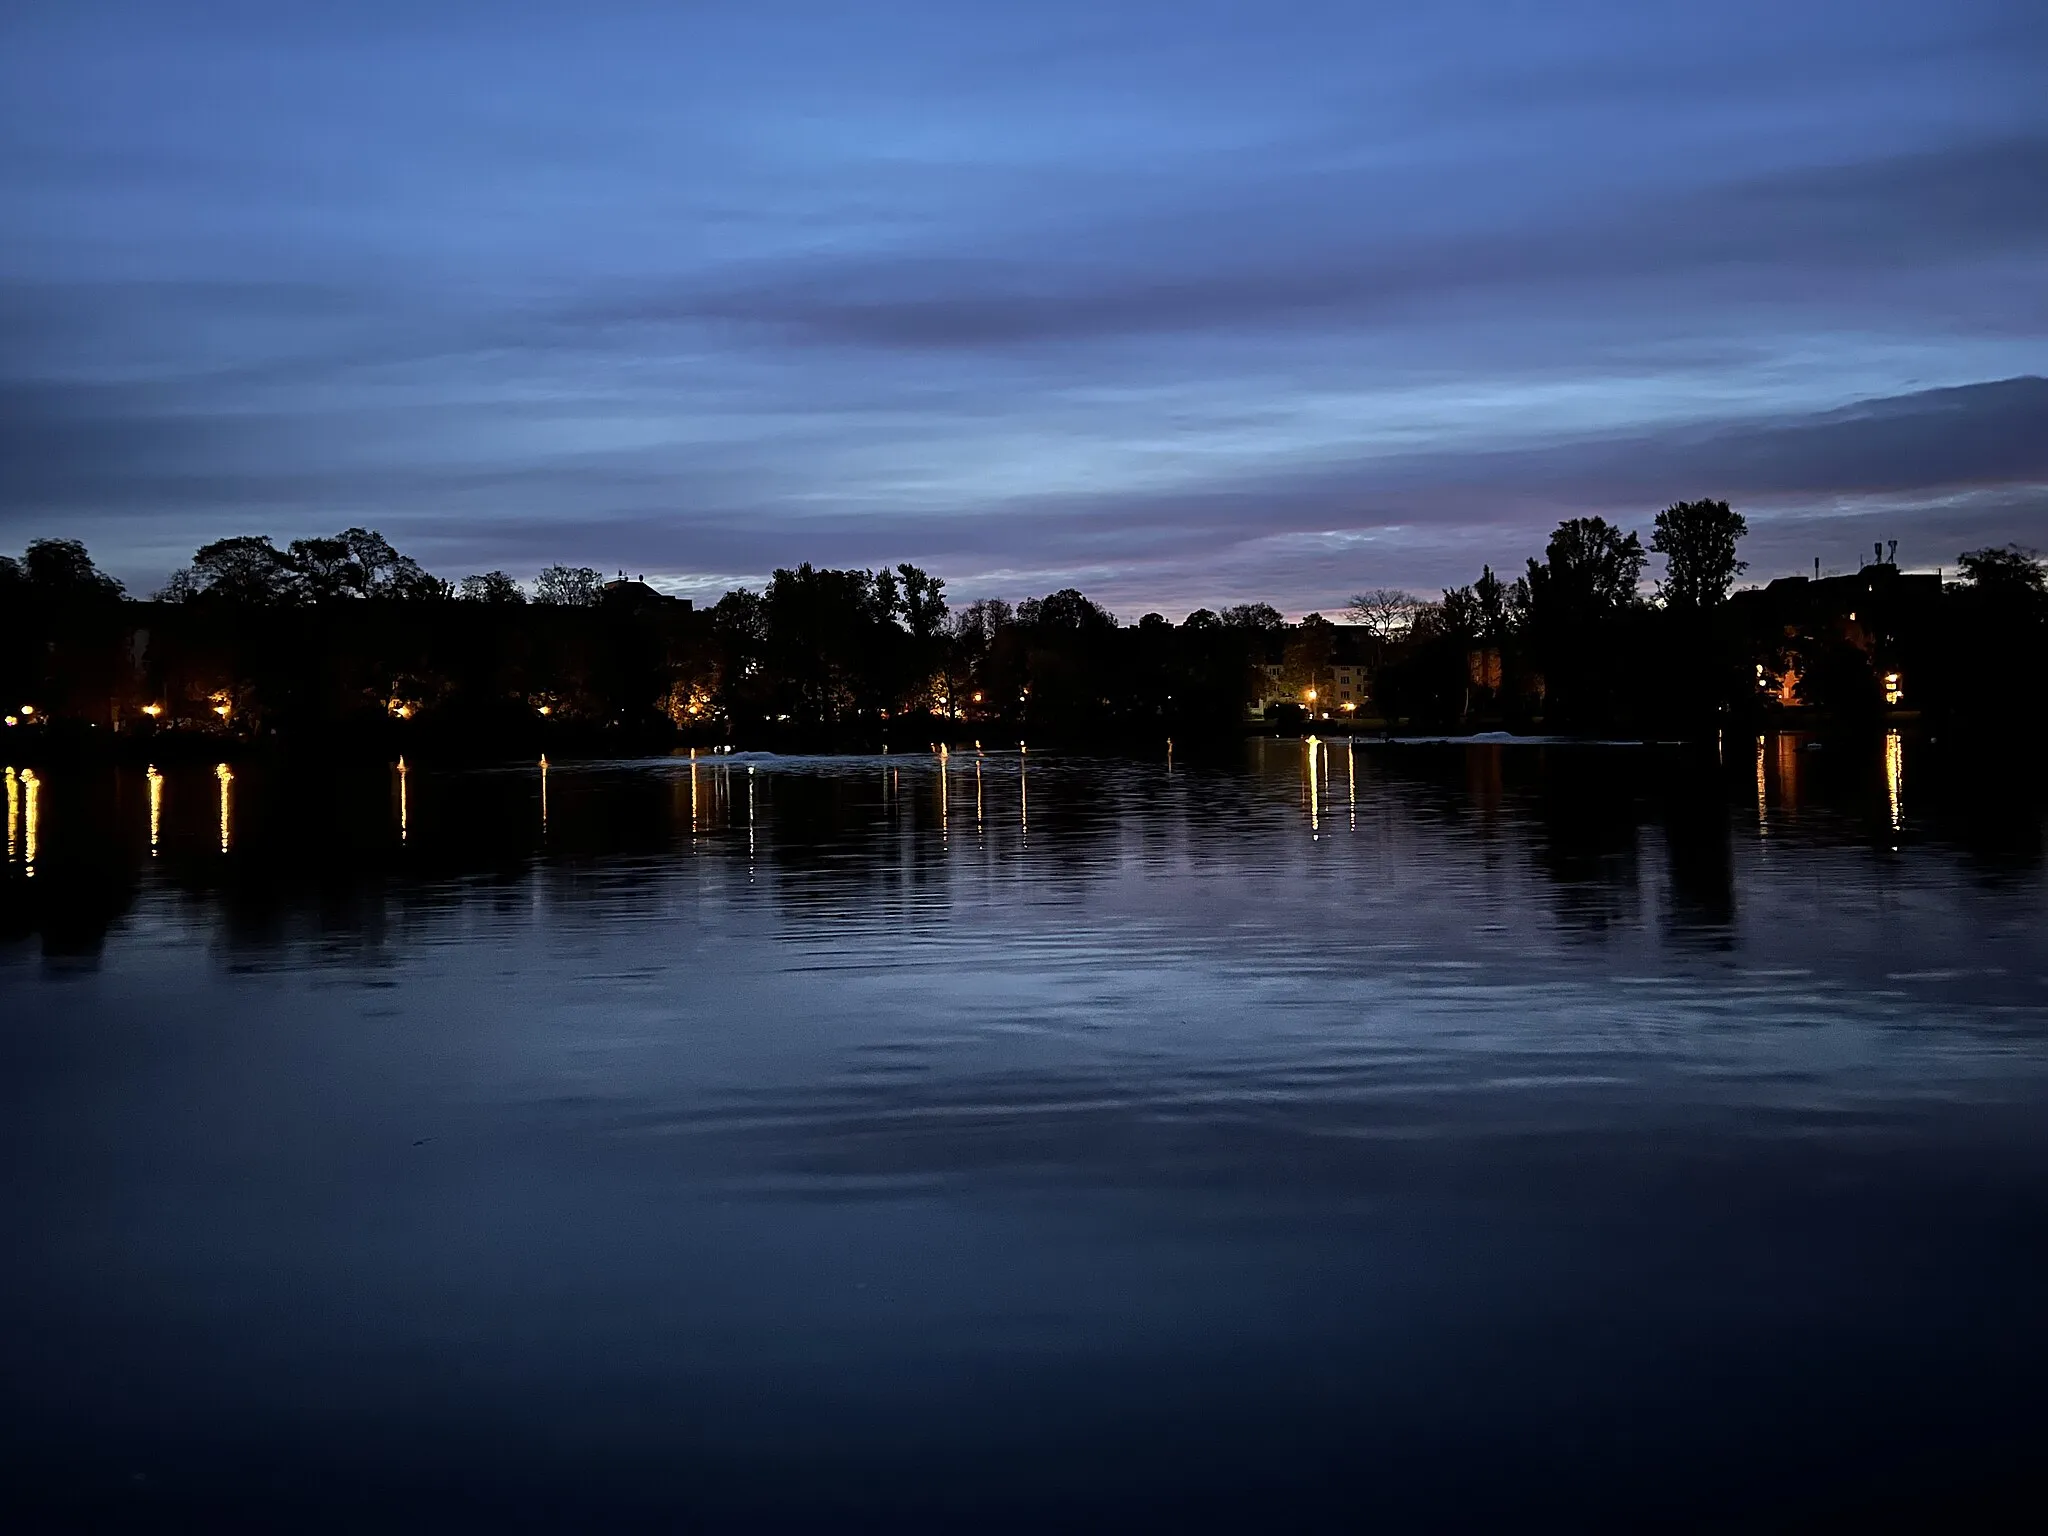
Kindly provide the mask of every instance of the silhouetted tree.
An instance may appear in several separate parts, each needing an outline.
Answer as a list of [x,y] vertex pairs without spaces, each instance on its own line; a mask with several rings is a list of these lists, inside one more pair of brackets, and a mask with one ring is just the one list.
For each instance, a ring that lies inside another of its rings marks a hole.
[[1633,618],[1643,610],[1638,586],[1647,556],[1637,535],[1595,517],[1566,520],[1557,527],[1547,544],[1545,561],[1528,561],[1529,635],[1544,686],[1546,716],[1569,726],[1608,725],[1639,695],[1646,660]]
[[999,599],[978,600],[952,616],[948,626],[947,648],[949,684],[953,698],[980,718],[1000,718],[1011,711],[1023,686],[1024,653],[1012,605]]
[[416,560],[397,551],[381,533],[354,526],[333,537],[293,540],[286,555],[298,573],[306,599],[315,602],[385,598],[406,601],[436,600],[451,596],[449,584],[425,571]]
[[1667,606],[1682,610],[1698,610],[1724,603],[1737,576],[1748,566],[1736,554],[1738,541],[1747,533],[1746,520],[1724,501],[1701,500],[1674,504],[1657,515],[1650,549],[1667,557],[1667,570],[1658,590]]
[[158,596],[159,600],[254,607],[286,606],[306,601],[307,593],[303,576],[287,552],[278,550],[268,536],[246,535],[216,540],[199,548],[189,566],[175,573]]
[[1472,588],[1480,637],[1498,644],[1505,640],[1524,624],[1529,606],[1529,590],[1525,579],[1519,578],[1511,584],[1503,584],[1487,564]]
[[929,642],[943,632],[948,610],[944,594],[945,580],[930,575],[914,565],[904,563],[895,567],[901,583],[903,620],[911,637],[920,642]]
[[520,605],[526,602],[526,595],[517,581],[506,572],[495,570],[487,573],[467,576],[461,582],[458,595],[461,600],[496,605]]
[[19,580],[29,595],[60,603],[115,601],[123,596],[122,583],[97,569],[84,544],[72,539],[40,539],[29,543],[18,569]]
[[536,579],[533,600],[539,604],[577,607],[597,605],[602,599],[604,581],[600,571],[589,567],[573,567],[557,564],[544,568]]
[[1527,574],[1533,615],[1539,623],[1578,623],[1605,618],[1640,604],[1640,578],[1647,558],[1637,534],[1623,531],[1598,517],[1565,520],[1547,542],[1545,562],[1529,561]]
[[1404,590],[1378,588],[1353,595],[1348,610],[1354,623],[1363,629],[1379,647],[1383,647],[1405,634],[1423,600]]
[[395,550],[379,532],[352,527],[337,536],[296,539],[285,551],[278,550],[268,536],[240,536],[213,542],[196,551],[192,564],[174,574],[157,598],[173,602],[201,601],[234,606],[278,607],[374,598],[410,602],[437,600],[451,596],[451,586],[423,569],[414,559]]
[[[1055,592],[1042,599],[1028,599],[1017,605],[1016,618],[1019,624],[1046,634],[1062,633],[1097,635],[1116,627],[1115,615],[1096,604],[1076,589],[1068,588]],[[1264,609],[1267,605],[1250,605]]]
[[354,556],[349,537],[343,535],[330,538],[318,537],[292,540],[285,556],[298,575],[304,597],[314,603],[368,595],[369,572]]
[[1097,728],[1114,714],[1120,659],[1115,616],[1075,589],[1069,588],[1017,604],[1016,621],[1024,643],[1024,681],[1018,688],[1025,718],[1036,726],[1064,729]]
[[901,635],[894,622],[902,598],[894,572],[813,567],[807,562],[796,568],[775,570],[764,594],[768,673],[776,713],[810,725],[833,724],[860,712],[888,708],[893,703],[895,647]]
[[1259,602],[1229,606],[1222,610],[1219,621],[1227,627],[1250,631],[1276,632],[1284,627],[1284,616],[1270,604]]
[[2048,568],[2037,554],[2014,544],[2000,548],[1988,547],[1962,553],[1958,561],[1966,599],[2017,616],[2037,616],[2048,607]]
[[453,591],[371,529],[292,542],[247,535],[203,545],[162,595],[191,605],[185,614],[124,614],[119,590],[75,540],[41,540],[0,565],[0,689],[97,723],[139,722],[144,701],[187,728],[296,732],[438,730],[502,742],[535,731],[695,730],[722,716],[736,728],[874,733],[925,711],[1041,732],[1234,729],[1277,674],[1294,696],[1329,686],[1331,667],[1371,659],[1373,700],[1387,717],[1430,722],[1543,715],[1553,725],[1711,732],[1710,711],[1779,709],[1755,685],[1755,666],[1781,660],[1795,698],[1839,719],[1872,718],[1899,699],[1944,724],[2048,722],[2048,566],[2018,547],[1967,551],[1951,586],[1880,567],[1844,586],[1795,583],[1727,603],[1744,522],[1721,502],[1667,506],[1651,545],[1668,562],[1657,605],[1639,594],[1646,553],[1639,538],[1596,517],[1562,522],[1524,579],[1505,583],[1490,569],[1431,604],[1393,588],[1359,594],[1343,630],[1312,614],[1293,626],[1269,603],[1194,610],[1179,627],[1150,612],[1131,627],[1072,587],[1015,606],[988,599],[949,613],[943,580],[907,562],[875,570],[780,569],[762,592],[731,591],[704,615],[581,567],[550,566],[532,607],[505,571],[467,577],[460,605],[430,601]]
[[1944,593],[1938,644],[1933,649],[1934,667],[1910,680],[1917,700],[1934,705],[1934,713],[1948,724],[1970,724],[2035,738],[2048,734],[2048,571],[2036,555],[2015,545],[1966,551],[1958,558],[1962,579]]

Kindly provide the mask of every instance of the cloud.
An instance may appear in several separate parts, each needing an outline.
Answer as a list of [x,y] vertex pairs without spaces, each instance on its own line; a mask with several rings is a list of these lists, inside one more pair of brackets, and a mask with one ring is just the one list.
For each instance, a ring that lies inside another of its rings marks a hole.
[[1239,594],[1321,607],[1360,570],[1423,586],[1529,551],[1555,516],[1582,509],[1639,519],[1680,495],[1729,494],[1784,548],[1877,518],[2023,537],[2043,483],[2039,362],[2048,316],[2048,131],[2036,83],[2046,32],[2000,5],[1599,10],[1162,7],[886,8],[874,17],[595,9],[502,29],[485,6],[431,5],[394,50],[383,17],[162,18],[160,7],[56,8],[0,55],[0,187],[19,235],[0,274],[0,535],[76,531],[140,586],[205,537],[377,524],[448,570],[576,559],[679,577],[759,573],[792,560],[918,559],[990,589],[1083,582],[1125,606]]
[[[1674,194],[1638,196],[1625,207],[1570,205],[1532,223],[1420,239],[1376,227],[1343,175],[1284,176],[1219,207],[1106,223],[1063,243],[1047,234],[1027,253],[824,256],[700,278],[680,288],[619,297],[568,317],[594,325],[725,324],[763,329],[780,341],[826,347],[937,350],[1101,343],[1131,336],[1295,326],[1412,324],[1417,312],[1488,298],[1511,325],[1531,309],[1554,324],[1558,296],[1610,305],[1622,299],[1669,305],[1675,285],[1708,283],[1720,296],[1821,299],[1845,281],[2039,251],[2048,241],[2048,139],[2022,136],[1847,164],[1782,171]],[[1332,220],[1326,210],[1349,205],[1354,217]]]
[[[1729,496],[1752,517],[1749,553],[1759,573],[1803,567],[1814,554],[1843,561],[1873,537],[1907,535],[1907,557],[1922,565],[1953,561],[1956,549],[2011,539],[2015,530],[2048,525],[2048,380],[2025,378],[1874,401],[1793,421],[1765,420],[1580,440],[1536,449],[1474,454],[1415,454],[1167,494],[1022,498],[980,517],[825,516],[797,525],[709,507],[683,518],[666,509],[613,514],[579,525],[587,547],[634,569],[759,574],[800,560],[861,566],[909,558],[949,574],[963,595],[1018,595],[1077,582],[1128,609],[1253,597],[1282,598],[1295,609],[1334,607],[1354,587],[1387,583],[1425,587],[1468,581],[1483,561],[1508,569],[1539,550],[1559,517],[1595,512],[1644,529],[1662,505],[1699,495]],[[546,524],[495,529],[476,546],[545,552],[558,531]]]

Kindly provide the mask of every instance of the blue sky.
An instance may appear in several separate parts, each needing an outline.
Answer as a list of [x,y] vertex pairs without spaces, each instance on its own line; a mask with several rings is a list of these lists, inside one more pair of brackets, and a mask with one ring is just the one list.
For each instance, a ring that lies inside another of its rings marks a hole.
[[2048,538],[2048,10],[2030,3],[1520,4],[887,4],[157,3],[6,6],[0,36],[0,546],[55,532],[83,538],[131,585],[150,588],[206,537],[376,526],[444,574],[590,562],[709,594],[791,562],[919,562],[947,576],[955,596],[1030,595],[1073,583],[1131,614],[1264,597],[1297,614],[1373,585],[1435,586],[1521,561],[1560,516],[1594,511],[1642,528],[1671,499],[1726,495],[1751,516],[1753,576],[1853,563],[1879,535],[1925,566],[1980,543]]

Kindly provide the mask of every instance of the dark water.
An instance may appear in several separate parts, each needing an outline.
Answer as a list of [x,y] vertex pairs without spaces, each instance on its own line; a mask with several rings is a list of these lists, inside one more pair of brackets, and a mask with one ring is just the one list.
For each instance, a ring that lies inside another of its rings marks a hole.
[[626,763],[474,772],[50,771],[13,779],[0,977],[5,1499],[31,1523],[668,1527],[1705,1527],[2026,1495],[2048,1414],[2048,954],[2039,802],[1953,774],[1913,741],[1805,752],[1789,738],[1707,759],[1633,749],[1254,746],[1220,764],[984,757]]

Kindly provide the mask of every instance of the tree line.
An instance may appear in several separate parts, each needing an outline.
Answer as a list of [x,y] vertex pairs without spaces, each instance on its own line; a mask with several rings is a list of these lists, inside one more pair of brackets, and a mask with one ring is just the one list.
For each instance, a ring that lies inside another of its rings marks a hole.
[[1334,713],[1336,669],[1365,679],[1350,718],[1394,727],[1482,725],[1699,734],[1795,708],[1852,716],[1897,703],[1909,675],[1914,702],[1936,710],[2039,719],[2038,678],[2048,627],[2048,578],[2039,559],[2015,548],[1966,552],[1960,576],[1927,611],[1882,594],[1921,590],[1879,567],[1859,610],[1837,614],[1822,593],[1735,592],[1747,523],[1725,501],[1675,503],[1655,516],[1648,541],[1599,517],[1567,518],[1512,578],[1485,567],[1473,582],[1426,598],[1388,587],[1359,592],[1343,614],[1290,621],[1267,603],[1124,621],[1074,588],[1016,602],[948,603],[945,580],[908,563],[871,569],[787,568],[700,609],[589,567],[549,566],[527,584],[500,570],[444,581],[371,529],[287,542],[247,535],[209,542],[147,602],[132,602],[76,540],[38,539],[17,559],[0,557],[0,684],[45,719],[114,727],[297,734],[400,730],[493,742],[550,730],[810,740],[868,738],[945,726],[1091,734],[1228,732],[1254,719],[1293,724]]

